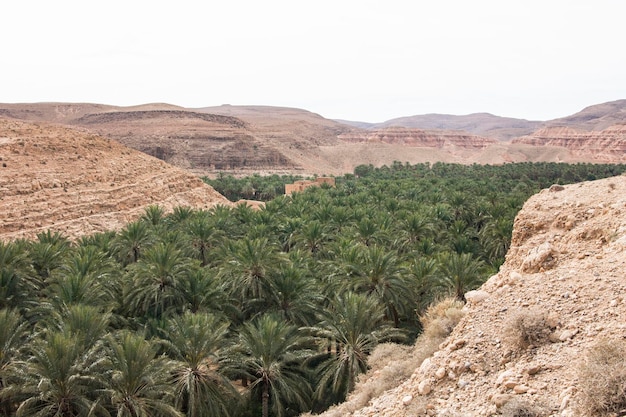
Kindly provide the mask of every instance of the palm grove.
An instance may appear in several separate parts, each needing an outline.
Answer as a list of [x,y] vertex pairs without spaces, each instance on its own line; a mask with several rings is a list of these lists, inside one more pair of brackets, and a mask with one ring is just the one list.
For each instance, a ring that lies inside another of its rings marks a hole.
[[623,165],[512,164],[501,166],[395,163],[388,167],[358,166],[354,173],[337,179],[337,188],[312,188],[287,198],[275,191],[294,178],[273,176],[237,179],[222,176],[210,183],[227,195],[261,191],[269,200],[260,212],[243,205],[199,211],[181,207],[166,215],[157,205],[147,208],[142,218],[117,231],[87,236],[73,242],[55,232],[40,233],[36,239],[0,242],[0,411],[4,416],[292,416],[308,410],[320,411],[343,399],[352,390],[359,375],[367,370],[367,356],[380,341],[411,342],[420,332],[419,314],[436,298],[451,294],[462,300],[466,291],[477,287],[502,264],[510,242],[514,216],[528,196],[556,182],[565,183],[618,175],[626,170]]

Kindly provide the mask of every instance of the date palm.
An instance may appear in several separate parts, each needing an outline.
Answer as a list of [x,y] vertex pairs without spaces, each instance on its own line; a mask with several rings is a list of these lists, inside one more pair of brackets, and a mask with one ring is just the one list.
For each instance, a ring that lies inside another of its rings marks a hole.
[[262,407],[262,417],[269,417],[270,406],[274,415],[279,417],[284,415],[288,404],[295,404],[304,410],[308,405],[310,394],[310,387],[302,366],[303,362],[312,353],[308,350],[310,339],[299,332],[298,328],[270,315],[264,315],[251,322],[246,322],[240,332],[238,345],[241,356],[238,360],[240,369],[251,382],[249,387],[252,391],[260,394]]
[[115,301],[114,281],[113,276],[116,270],[114,262],[103,252],[95,246],[81,246],[53,273],[49,290],[50,298],[58,305],[74,304],[81,303],[104,306],[111,306]]
[[31,343],[30,358],[27,362],[21,383],[22,393],[27,397],[18,407],[16,415],[20,417],[48,417],[109,416],[95,395],[102,386],[101,381],[91,370],[91,365],[98,362],[98,357],[93,350],[85,351],[83,342],[71,334],[64,332],[48,332],[45,339],[40,338]]
[[12,242],[0,242],[0,308],[24,307],[24,303],[30,299],[34,302],[36,294],[39,289],[39,282],[35,277],[35,273],[30,263],[28,252],[28,243],[24,241]]
[[353,282],[351,286],[355,292],[363,293],[377,300],[386,309],[385,317],[393,322],[396,328],[399,324],[400,314],[404,314],[409,310],[413,310],[413,306],[410,288],[405,277],[404,269],[395,253],[378,246],[372,246],[361,252],[358,264],[354,265],[356,268]]
[[473,258],[470,253],[452,253],[446,252],[437,257],[438,261],[439,278],[437,285],[445,291],[447,291],[461,301],[465,301],[465,293],[476,288],[483,283],[485,278],[483,273],[484,263],[480,260]]
[[28,329],[27,324],[17,311],[8,309],[0,310],[0,413],[5,416],[12,415],[16,402],[16,391],[19,391],[19,382],[17,368],[21,358],[21,350],[28,337]]
[[174,368],[174,362],[158,355],[155,346],[141,336],[127,331],[123,331],[115,335],[108,335],[107,340],[106,355],[103,360],[103,369],[106,369],[106,381],[107,385],[104,390],[111,408],[111,415],[118,417],[137,417],[141,416],[168,417],[182,417],[183,413],[174,407],[174,386],[172,377]]
[[200,313],[194,314],[188,312],[169,320],[166,331],[167,337],[166,345],[171,357],[175,359],[174,372],[175,377],[174,381],[176,392],[176,404],[179,409],[184,411],[188,417],[217,416],[228,416],[236,404],[238,393],[224,374],[229,345],[228,337],[229,323],[221,320],[213,315]]
[[183,290],[181,286],[181,282],[187,274],[191,273],[196,266],[190,258],[185,257],[181,250],[173,244],[160,243],[148,249],[142,258],[129,269],[129,273],[132,279],[131,287],[126,294],[125,301],[131,309],[140,314],[147,314],[157,318],[162,317],[169,309],[182,309],[184,302]]
[[309,329],[323,344],[334,341],[335,345],[334,350],[322,355],[326,358],[320,363],[318,370],[320,377],[315,395],[319,398],[325,395],[327,389],[342,398],[354,389],[357,376],[367,370],[367,357],[373,350],[379,342],[402,337],[402,332],[386,324],[384,307],[374,299],[365,295],[348,292],[335,298],[327,310],[320,314],[319,324]]
[[271,298],[272,288],[272,277],[276,270],[286,262],[286,258],[279,250],[277,246],[272,244],[266,239],[254,239],[244,238],[230,243],[225,250],[223,264],[220,273],[228,292],[239,300],[242,309],[247,314],[252,315],[256,311],[250,311],[252,306],[260,300]]
[[147,223],[143,221],[136,221],[130,223],[114,237],[112,245],[114,251],[117,255],[118,259],[125,265],[132,263],[137,262],[146,248],[150,246],[154,239],[154,237]]

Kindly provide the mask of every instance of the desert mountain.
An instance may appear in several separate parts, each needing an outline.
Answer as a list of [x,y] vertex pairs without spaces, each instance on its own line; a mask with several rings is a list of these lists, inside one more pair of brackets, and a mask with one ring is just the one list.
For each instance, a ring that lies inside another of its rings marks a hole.
[[[196,174],[209,176],[221,171],[239,174],[262,173],[343,174],[364,163],[378,166],[396,161],[413,163],[428,162],[485,163],[493,164],[531,161],[554,162],[623,162],[626,158],[618,142],[624,140],[624,133],[617,123],[626,123],[626,99],[590,107],[570,117],[544,122],[505,118],[483,113],[465,116],[427,115],[396,119],[380,124],[351,124],[326,119],[317,114],[302,109],[262,106],[223,106],[191,109],[160,103],[129,107],[120,107],[95,104],[49,103],[21,104],[0,104],[0,117],[55,123],[86,130],[112,139]],[[564,138],[557,126],[577,131]],[[512,137],[523,137],[519,140],[507,141]],[[588,147],[594,152],[583,152]]]
[[463,131],[471,133],[475,135],[484,136],[503,141],[509,140],[515,137],[522,136],[531,133],[542,126],[543,122],[538,121],[534,121],[496,116],[488,113],[477,113],[473,114],[458,116],[454,115],[438,114],[417,115],[392,119],[382,123],[372,125],[369,129],[375,129],[393,126],[424,129],[437,129]]
[[[478,290],[467,295],[466,314],[434,355],[426,359],[403,384],[371,400],[366,407],[355,410],[344,405],[321,416],[449,416],[492,416],[501,414],[509,416],[581,416],[601,415],[593,407],[607,399],[616,417],[626,412],[623,386],[626,373],[623,348],[626,344],[626,280],[623,273],[626,267],[626,176],[621,176],[602,180],[546,189],[528,200],[515,220],[511,247],[500,270]],[[375,381],[377,374],[365,376]]]
[[553,126],[566,126],[577,130],[588,131],[600,131],[617,124],[622,124],[626,123],[626,100],[619,100],[608,102],[587,107],[581,111],[570,116],[549,121],[546,125]]
[[218,204],[231,205],[226,199],[195,176],[160,160],[84,130],[71,129],[55,125],[28,123],[12,119],[0,119],[0,239],[31,237],[45,230],[59,231],[70,237],[76,237],[91,233],[120,228],[141,216],[148,205],[158,205],[168,211],[177,206],[186,206],[206,209]]

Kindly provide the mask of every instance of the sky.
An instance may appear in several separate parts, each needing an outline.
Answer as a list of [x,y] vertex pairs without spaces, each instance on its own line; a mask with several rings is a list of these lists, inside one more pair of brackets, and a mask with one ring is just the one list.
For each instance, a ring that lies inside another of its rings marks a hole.
[[225,104],[299,107],[332,119],[378,122],[404,116],[432,113],[464,115],[479,112],[532,120],[546,120],[570,115],[590,105],[626,98],[626,56],[624,52],[626,0],[230,0],[178,1],[145,0],[14,0],[0,4],[0,103],[54,102],[87,102],[124,106],[160,102],[195,108]]

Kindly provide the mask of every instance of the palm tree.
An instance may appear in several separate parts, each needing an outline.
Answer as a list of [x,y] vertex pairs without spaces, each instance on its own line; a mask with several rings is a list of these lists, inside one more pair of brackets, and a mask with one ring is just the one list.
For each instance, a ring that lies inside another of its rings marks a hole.
[[223,236],[214,226],[211,222],[209,217],[203,214],[194,216],[187,225],[186,230],[187,235],[189,235],[191,244],[195,258],[200,260],[202,266],[208,265],[209,260],[208,258],[211,248],[216,245]]
[[221,320],[215,316],[201,313],[194,314],[188,312],[169,320],[167,328],[167,346],[171,356],[177,361],[174,368],[177,407],[185,412],[188,417],[216,416],[221,415],[228,416],[234,407],[238,394],[230,382],[224,375],[224,364],[227,357],[229,344],[228,339],[229,323]]
[[132,278],[132,286],[126,294],[126,304],[141,314],[150,314],[154,317],[160,317],[172,308],[182,309],[184,302],[183,292],[181,286],[181,282],[187,274],[197,267],[191,259],[184,256],[180,249],[172,244],[159,243],[147,250],[142,258],[128,270]]
[[262,417],[268,417],[271,406],[274,415],[279,417],[285,415],[289,405],[296,404],[302,411],[308,407],[310,392],[310,387],[302,366],[303,362],[312,353],[308,350],[310,339],[302,335],[296,327],[269,315],[264,315],[251,322],[245,323],[239,335],[239,347],[241,355],[239,361],[241,370],[251,382],[250,389],[254,392],[260,392],[262,407]]
[[112,246],[120,261],[125,265],[132,263],[137,262],[142,254],[145,248],[149,246],[153,241],[153,237],[147,223],[143,221],[136,221],[130,223],[114,237]]
[[56,270],[51,279],[50,294],[53,301],[58,305],[81,303],[104,306],[113,306],[115,299],[114,284],[116,280],[112,279],[116,269],[113,261],[103,252],[94,246],[80,246],[63,265]]
[[24,241],[4,243],[0,241],[0,308],[11,308],[18,307],[23,308],[26,300],[31,299],[35,299],[36,294],[39,289],[38,282],[34,277],[35,273],[29,262],[28,253],[28,243]]
[[446,252],[438,256],[438,263],[439,275],[438,286],[450,292],[459,300],[465,302],[465,293],[477,287],[484,282],[485,278],[481,270],[485,267],[483,262],[472,257],[471,253],[452,253]]
[[395,253],[377,246],[370,246],[359,252],[357,262],[350,265],[352,278],[348,284],[351,289],[358,293],[363,293],[378,300],[386,309],[386,319],[393,320],[395,327],[399,325],[400,314],[412,309],[412,295],[405,278],[404,269]]
[[165,212],[163,208],[157,205],[151,205],[145,208],[144,213],[140,220],[145,222],[149,225],[153,227],[157,226],[162,225],[165,219]]
[[16,416],[21,417],[46,417],[109,416],[95,395],[102,386],[101,382],[91,369],[91,365],[100,362],[95,350],[85,351],[82,340],[66,332],[48,332],[45,338],[39,338],[30,345],[30,357],[27,363],[21,384],[23,393],[28,397],[18,406]]
[[322,303],[323,297],[319,287],[314,278],[306,274],[306,268],[293,265],[288,265],[280,269],[275,275],[272,283],[273,289],[271,301],[269,309],[278,313],[281,318],[295,325],[311,325],[315,320],[316,313]]
[[272,277],[276,269],[285,263],[286,259],[276,246],[272,244],[266,239],[254,239],[244,238],[237,241],[231,242],[226,248],[224,259],[220,273],[230,294],[238,298],[244,311],[259,300],[271,298],[272,286]]
[[140,336],[127,331],[123,331],[116,335],[108,335],[107,340],[106,354],[101,367],[106,370],[106,378],[107,386],[104,391],[110,404],[112,415],[120,417],[159,416],[183,417],[182,413],[174,407],[174,386],[172,377],[175,366],[174,362],[156,354],[156,349],[154,345]]
[[309,251],[314,255],[321,251],[324,245],[329,239],[329,234],[323,224],[318,219],[307,223],[302,227],[300,233],[297,234],[295,241],[305,249]]
[[15,390],[11,389],[12,387],[19,387],[19,380],[16,379],[17,370],[16,368],[21,358],[20,351],[27,340],[28,336],[28,331],[27,324],[16,310],[4,309],[0,311],[0,412],[5,416],[13,415],[16,402]]
[[367,370],[367,357],[373,350],[379,342],[402,337],[402,332],[385,324],[385,308],[374,299],[364,295],[348,292],[336,297],[326,311],[320,314],[320,320],[317,326],[309,329],[319,339],[321,344],[335,343],[335,350],[324,354],[324,359],[320,364],[318,370],[320,377],[315,395],[319,398],[325,395],[327,388],[340,397],[344,397],[348,393],[353,390],[357,376]]

